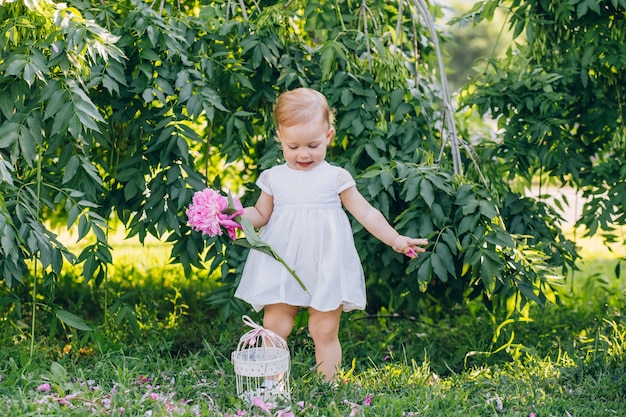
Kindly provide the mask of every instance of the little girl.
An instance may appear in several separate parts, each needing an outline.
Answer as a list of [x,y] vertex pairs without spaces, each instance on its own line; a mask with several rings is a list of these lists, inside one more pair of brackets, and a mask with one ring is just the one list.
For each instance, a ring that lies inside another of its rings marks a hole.
[[300,88],[280,94],[274,110],[278,139],[286,162],[262,172],[257,183],[262,191],[254,207],[245,207],[244,216],[256,227],[262,227],[259,234],[296,272],[307,288],[308,294],[281,264],[269,256],[257,251],[250,251],[235,296],[251,304],[257,312],[264,308],[263,326],[286,339],[292,330],[294,319],[300,307],[309,307],[309,330],[315,345],[317,370],[325,380],[331,380],[340,367],[342,351],[338,336],[341,312],[365,308],[366,298],[364,274],[355,246],[350,223],[342,205],[374,236],[398,252],[413,257],[424,250],[427,240],[402,236],[392,227],[380,212],[367,202],[357,189],[355,182],[348,171],[325,162],[326,151],[335,133],[332,112],[324,96],[318,92],[307,88]]

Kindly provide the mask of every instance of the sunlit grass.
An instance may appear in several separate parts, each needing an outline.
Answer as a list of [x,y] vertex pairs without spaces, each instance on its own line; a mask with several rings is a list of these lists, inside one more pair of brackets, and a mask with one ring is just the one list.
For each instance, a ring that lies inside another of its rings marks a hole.
[[[126,265],[133,265],[146,270],[171,266],[170,257],[171,249],[171,245],[148,234],[142,244],[137,236],[127,238],[123,226],[113,224],[108,232],[108,242],[112,248],[113,264]],[[93,243],[93,239],[85,239],[78,241],[76,235],[66,230],[56,230],[60,241],[73,253],[78,253],[86,246]]]

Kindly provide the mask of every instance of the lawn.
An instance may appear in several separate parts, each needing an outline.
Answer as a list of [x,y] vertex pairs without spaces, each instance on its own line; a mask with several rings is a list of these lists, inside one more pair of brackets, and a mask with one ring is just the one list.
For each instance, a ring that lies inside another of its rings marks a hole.
[[[109,281],[97,290],[89,289],[70,273],[54,285],[42,284],[41,299],[54,296],[56,303],[81,315],[94,330],[78,331],[63,326],[42,306],[37,313],[37,335],[30,337],[30,308],[28,288],[0,289],[0,346],[0,416],[415,416],[626,416],[626,283],[615,275],[615,266],[623,253],[607,251],[595,242],[585,241],[581,247],[586,260],[580,263],[581,270],[568,277],[561,293],[561,306],[533,307],[532,322],[509,323],[494,341],[494,333],[499,324],[480,304],[468,303],[443,311],[434,305],[416,317],[388,314],[368,315],[359,311],[343,315],[341,335],[344,351],[344,368],[339,382],[331,384],[320,381],[313,370],[313,347],[306,329],[306,313],[299,315],[290,343],[291,353],[291,401],[267,401],[249,405],[236,396],[235,377],[229,355],[247,328],[237,314],[222,320],[206,301],[216,286],[203,270],[186,279],[178,268],[167,264],[167,248],[153,242],[145,247],[127,241],[116,255],[116,266]],[[260,315],[250,315],[260,323]]]

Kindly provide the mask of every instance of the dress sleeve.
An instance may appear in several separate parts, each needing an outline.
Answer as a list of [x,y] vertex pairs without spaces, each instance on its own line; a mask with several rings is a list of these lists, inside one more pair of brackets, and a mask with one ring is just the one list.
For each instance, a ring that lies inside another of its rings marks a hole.
[[256,184],[261,190],[270,195],[273,195],[270,184],[270,170],[267,170],[262,172],[256,182]]
[[340,193],[351,187],[356,185],[356,182],[348,171],[342,168],[341,167],[337,176],[337,185],[338,193]]

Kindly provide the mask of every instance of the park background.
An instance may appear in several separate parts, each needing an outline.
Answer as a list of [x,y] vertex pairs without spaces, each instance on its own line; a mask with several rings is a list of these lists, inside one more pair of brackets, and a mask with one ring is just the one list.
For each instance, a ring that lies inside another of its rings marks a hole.
[[[624,1],[486,1],[448,4],[420,2],[78,2],[1,2],[3,28],[0,93],[0,298],[1,318],[0,407],[5,415],[451,415],[572,416],[625,414],[623,241],[625,135],[622,106],[625,58],[623,42]],[[428,253],[413,261],[394,253],[354,224],[355,237],[367,276],[368,309],[343,317],[344,368],[340,385],[324,384],[315,377],[305,312],[299,315],[292,339],[292,403],[249,406],[236,396],[230,354],[245,329],[240,317],[250,309],[232,296],[247,251],[222,238],[209,239],[189,230],[184,213],[194,192],[208,186],[241,194],[245,205],[255,200],[257,173],[279,161],[270,114],[277,92],[303,85],[322,90],[337,112],[337,135],[328,160],[352,171],[363,194],[404,233],[429,238]]]

